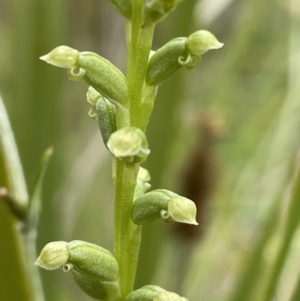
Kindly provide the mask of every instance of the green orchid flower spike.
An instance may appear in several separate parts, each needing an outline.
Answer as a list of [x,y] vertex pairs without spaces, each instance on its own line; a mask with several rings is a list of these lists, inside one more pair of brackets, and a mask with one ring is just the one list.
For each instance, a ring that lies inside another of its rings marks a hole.
[[197,66],[206,52],[223,46],[214,35],[205,30],[199,30],[186,37],[179,37],[171,40],[155,52],[151,50],[155,25],[166,18],[182,0],[109,0],[125,20],[126,24],[127,60],[126,75],[108,60],[93,52],[82,52],[67,46],[60,46],[40,58],[50,64],[67,70],[69,79],[75,81],[83,79],[89,84],[87,100],[91,106],[89,116],[98,122],[103,141],[112,158],[112,177],[114,188],[114,255],[107,250],[85,241],[53,242],[45,246],[36,262],[38,266],[48,270],[62,269],[72,274],[77,284],[90,296],[98,300],[109,301],[188,301],[187,299],[157,286],[151,284],[134,291],[134,286],[142,234],[142,225],[160,218],[167,222],[174,222],[198,225],[196,218],[197,209],[193,201],[166,189],[151,190],[149,171],[140,166],[150,154],[146,132],[160,83],[183,66],[188,70]]

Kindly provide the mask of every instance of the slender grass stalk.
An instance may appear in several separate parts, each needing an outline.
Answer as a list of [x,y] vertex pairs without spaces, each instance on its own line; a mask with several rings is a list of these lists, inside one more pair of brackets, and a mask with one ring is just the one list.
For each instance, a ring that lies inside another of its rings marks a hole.
[[16,144],[4,104],[2,99],[0,96],[0,128],[1,146],[3,153],[5,165],[5,168],[12,196],[16,199],[17,204],[21,207],[27,207],[29,198],[25,181],[25,179]]
[[[288,255],[289,250],[300,220],[300,175],[299,158],[298,160],[297,173],[295,179],[294,186],[292,191],[287,213],[286,215],[283,234],[283,240],[276,257],[272,269],[270,278],[266,289],[265,294],[261,300],[266,301],[270,300],[274,297],[281,273],[284,267],[285,261]],[[290,76],[290,83],[289,92],[287,96],[287,99],[292,102],[293,101],[295,105],[298,103],[299,79],[300,66],[300,62],[298,54],[299,44],[298,33],[300,22],[300,15],[297,1],[291,1],[290,3],[291,19],[289,43],[290,49],[290,62],[289,66]],[[294,131],[291,127],[290,132]]]
[[[4,157],[5,169],[9,185],[9,194],[13,197],[11,205],[21,214],[18,216],[25,216],[29,203],[29,197],[21,164],[13,134],[4,105],[0,96],[0,145],[2,153]],[[32,263],[36,257],[35,245],[36,235],[36,223],[27,229],[23,228],[23,222],[21,222],[22,227],[16,232],[18,243],[19,253],[21,256],[26,275],[31,300],[36,301],[44,301],[44,296],[42,286],[38,271],[36,267]],[[32,214],[36,215],[36,211],[32,209]],[[39,193],[34,196],[38,200]],[[36,204],[35,200],[32,204]],[[24,225],[28,225],[25,221]]]
[[290,300],[291,301],[296,301],[300,300],[300,277],[299,277],[295,288]]
[[268,217],[268,219],[265,224],[258,240],[255,246],[251,251],[250,256],[246,259],[245,264],[246,266],[232,294],[229,299],[231,301],[241,301],[239,300],[247,301],[252,297],[251,293],[254,290],[259,279],[258,275],[262,267],[263,259],[263,252],[273,233],[276,226],[279,210],[279,206],[278,202],[274,202],[272,211]]
[[284,266],[285,261],[288,255],[288,252],[292,242],[295,233],[299,225],[300,219],[300,201],[299,203],[300,195],[300,170],[298,166],[297,175],[295,181],[290,201],[285,223],[283,235],[283,240],[276,257],[272,269],[265,293],[260,300],[268,301],[273,299],[276,290],[280,275]]

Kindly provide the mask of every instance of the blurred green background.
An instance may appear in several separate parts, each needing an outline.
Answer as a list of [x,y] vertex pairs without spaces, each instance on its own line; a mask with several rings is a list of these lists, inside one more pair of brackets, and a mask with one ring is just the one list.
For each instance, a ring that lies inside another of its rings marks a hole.
[[[300,132],[300,5],[299,0],[184,0],[166,20],[157,26],[153,47],[154,51],[171,39],[180,36],[186,36],[199,29],[211,30],[224,45],[224,49],[207,53],[198,67],[190,71],[180,70],[160,86],[149,128],[147,132],[151,154],[144,166],[150,170],[152,187],[169,189],[192,198],[198,204],[198,229],[176,226],[157,221],[144,227],[136,287],[152,283],[180,293],[193,301],[242,301],[300,300],[298,288],[300,239],[298,228],[300,210],[297,206],[299,184],[296,177]],[[68,45],[82,51],[94,51],[109,59],[124,72],[126,65],[126,49],[124,33],[124,21],[106,0],[44,1],[40,0],[0,1],[0,93],[5,102],[14,132],[28,186],[32,184],[43,151],[50,145],[54,146],[54,153],[45,179],[42,208],[38,228],[37,251],[50,241],[82,239],[113,250],[113,203],[110,156],[103,145],[97,125],[87,114],[89,106],[85,99],[87,85],[83,82],[69,82],[63,70],[49,66],[37,58],[59,45]],[[31,301],[16,239],[16,223],[5,204],[0,202],[0,300]],[[48,272],[40,270],[46,301],[91,301],[74,283],[71,276],[60,271]],[[0,186],[6,186],[5,177],[0,178]]]

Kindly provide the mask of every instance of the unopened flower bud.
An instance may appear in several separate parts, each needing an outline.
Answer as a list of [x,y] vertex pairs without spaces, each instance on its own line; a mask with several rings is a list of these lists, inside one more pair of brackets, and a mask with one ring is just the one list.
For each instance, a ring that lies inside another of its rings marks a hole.
[[161,21],[166,18],[171,11],[174,10],[177,5],[180,1],[176,0],[146,0],[145,2],[144,15],[145,22],[149,21],[153,23],[156,23]]

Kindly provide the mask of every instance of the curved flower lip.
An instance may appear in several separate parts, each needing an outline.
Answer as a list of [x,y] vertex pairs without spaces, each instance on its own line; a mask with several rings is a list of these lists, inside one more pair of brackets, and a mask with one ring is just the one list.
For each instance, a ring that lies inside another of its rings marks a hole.
[[55,48],[49,53],[40,57],[40,59],[52,65],[62,68],[71,68],[75,66],[76,66],[80,52],[77,50],[67,46],[60,46]]
[[150,150],[145,148],[139,147],[135,147],[121,148],[114,148],[112,147],[110,148],[115,157],[119,158],[126,157],[134,156],[139,155],[148,155],[150,154]]

